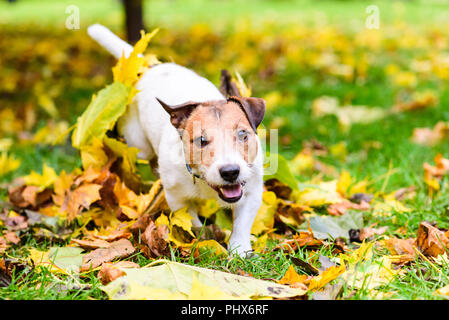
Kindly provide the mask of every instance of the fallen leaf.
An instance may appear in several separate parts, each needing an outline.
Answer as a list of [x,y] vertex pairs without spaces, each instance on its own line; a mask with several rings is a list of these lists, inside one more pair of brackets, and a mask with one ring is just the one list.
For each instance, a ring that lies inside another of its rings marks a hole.
[[368,210],[370,207],[369,203],[362,200],[360,204],[349,202],[351,201],[344,200],[343,202],[337,203],[332,204],[327,207],[327,211],[330,215],[335,216],[340,216],[346,213],[346,211],[350,209],[355,210]]
[[414,242],[415,244],[415,239],[411,238],[407,239],[390,238],[379,241],[379,243],[387,248],[391,254],[399,256],[392,262],[398,265],[402,265],[406,264],[411,261],[415,260],[415,252],[413,248]]
[[309,247],[318,247],[324,244],[321,240],[315,238],[313,233],[308,232],[300,232],[299,234],[295,234],[292,238],[293,239],[287,239],[278,244],[273,250],[277,250],[281,249],[286,250],[292,252],[296,251],[298,247],[302,247],[306,246]]
[[73,247],[53,247],[46,251],[40,251],[36,249],[30,249],[30,254],[29,258],[33,261],[35,266],[43,266],[47,267],[50,272],[61,273],[74,272],[78,272],[82,263],[83,257],[81,253],[84,249]]
[[118,278],[127,274],[119,268],[139,268],[139,264],[129,261],[120,261],[116,263],[103,263],[99,272],[97,276],[100,280],[103,285],[105,285]]
[[[363,227],[363,213],[356,211],[352,211],[340,216],[334,216],[318,215],[309,217],[310,227],[314,234],[317,239],[340,238],[347,240],[349,239],[349,230],[354,229],[359,229]],[[297,231],[302,231],[307,229],[307,225],[304,223]]]
[[[246,277],[215,270],[192,266],[165,260],[158,260],[161,265],[137,269],[132,268],[126,269],[121,269],[127,274],[110,283],[101,289],[106,292],[110,299],[147,299],[151,298],[168,299],[179,299],[200,298],[211,299],[211,295],[206,293],[219,294],[220,297],[226,296],[228,298],[232,297],[236,299],[261,298],[265,297],[280,298],[285,298],[305,295],[306,291],[304,288],[293,288],[273,282]],[[153,295],[148,296],[148,291],[158,290],[165,294],[160,294],[156,297]],[[197,288],[193,286],[196,280],[201,284],[196,284]],[[199,289],[202,293],[194,292]],[[149,290],[141,290],[145,288]]]
[[4,223],[8,230],[15,231],[23,230],[28,228],[28,225],[26,217],[18,215],[18,216],[7,217],[4,222]]
[[445,139],[449,138],[449,123],[440,121],[432,129],[428,128],[414,128],[411,139],[411,141],[417,144],[428,146],[434,146],[440,143]]
[[345,200],[337,191],[337,180],[333,180],[326,182],[321,182],[315,185],[308,185],[303,188],[299,191],[294,194],[295,201],[299,204],[312,207],[317,207],[329,204],[339,203]]
[[340,275],[344,273],[346,269],[344,265],[340,265],[342,266],[332,266],[317,276],[311,279],[308,288],[309,290],[314,291],[318,290],[325,286],[326,284],[335,279]]
[[438,295],[449,296],[449,285],[445,286],[436,290],[434,293],[434,295]]
[[[370,227],[358,229],[356,230],[352,229],[349,231],[350,235],[350,241],[353,242],[363,242],[363,241],[372,237],[376,235],[381,235],[387,231],[388,227],[389,226],[383,226],[385,227],[378,228],[374,228]],[[353,231],[352,233],[351,235],[351,231]]]
[[275,193],[276,197],[279,198],[286,200],[289,200],[292,190],[289,186],[283,183],[276,179],[269,179],[264,182],[265,187],[267,191],[271,191]]
[[102,140],[108,130],[112,129],[119,117],[125,113],[129,94],[131,93],[131,88],[117,81],[98,92],[94,97],[82,115],[78,117],[75,129],[72,135],[72,144],[76,149],[91,144],[92,140],[95,138]]
[[20,160],[16,159],[12,156],[7,156],[9,155],[5,152],[1,152],[0,157],[0,177],[1,177],[13,171],[14,171],[20,166],[21,162]]
[[20,239],[17,235],[16,232],[6,232],[4,236],[7,241],[7,242],[12,243],[16,245],[20,243]]
[[104,240],[99,239],[91,240],[87,240],[71,239],[71,243],[73,243],[78,244],[81,248],[90,250],[92,249],[105,248],[109,248],[111,245],[111,243]]
[[276,217],[284,223],[288,224],[294,227],[299,227],[305,220],[303,213],[307,212],[313,212],[312,208],[292,202],[286,201],[287,200],[278,199],[278,204],[277,208]]
[[8,246],[7,242],[5,238],[0,236],[0,253],[3,253],[8,247]]
[[53,168],[52,168],[48,166],[44,163],[43,167],[43,171],[42,174],[37,173],[33,171],[28,175],[23,177],[24,181],[25,181],[26,185],[31,185],[40,187],[40,191],[51,186],[57,180],[58,176]]
[[285,284],[292,285],[296,283],[302,283],[309,277],[306,275],[301,275],[297,274],[293,265],[290,265],[289,267],[282,278],[279,280],[278,281],[279,284]]
[[68,213],[68,220],[71,221],[77,216],[79,215],[82,209],[89,209],[90,205],[96,201],[101,200],[100,192],[99,192],[102,186],[97,184],[84,184],[72,191],[69,191],[67,195],[64,203],[60,210],[66,210]]
[[421,222],[420,227],[419,225],[416,241],[417,246],[420,251],[425,255],[435,257],[446,252],[449,240],[442,231],[434,227],[427,222]]
[[262,196],[262,203],[259,209],[252,225],[251,234],[258,235],[263,232],[272,229],[274,225],[274,216],[276,211],[277,205],[277,199],[275,193],[270,191],[265,191]]
[[211,253],[217,256],[227,256],[228,254],[227,250],[215,240],[203,240],[205,241],[200,241],[196,243],[196,247],[194,253],[194,257],[196,258],[200,256],[200,252],[204,249],[208,249]]
[[130,241],[126,239],[121,239],[111,243],[111,246],[107,248],[98,248],[83,256],[82,263],[80,270],[82,272],[97,268],[97,267],[106,262],[109,262],[115,259],[125,258],[134,253],[135,249],[132,245]]
[[158,226],[151,220],[145,230],[141,236],[142,244],[141,249],[145,255],[149,258],[153,258],[163,256],[170,256],[169,235],[169,226],[162,224]]

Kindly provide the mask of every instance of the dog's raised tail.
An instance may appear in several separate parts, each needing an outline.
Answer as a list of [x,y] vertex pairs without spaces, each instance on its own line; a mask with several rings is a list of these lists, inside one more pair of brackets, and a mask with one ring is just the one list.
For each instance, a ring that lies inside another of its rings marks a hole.
[[109,52],[118,60],[124,53],[127,58],[133,50],[132,46],[120,38],[103,25],[99,24],[94,24],[89,26],[87,30],[89,36],[99,43],[103,47]]

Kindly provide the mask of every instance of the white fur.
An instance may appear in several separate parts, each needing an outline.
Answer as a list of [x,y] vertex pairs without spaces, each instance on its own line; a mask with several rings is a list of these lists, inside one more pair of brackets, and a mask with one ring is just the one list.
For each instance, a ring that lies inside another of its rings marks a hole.
[[[154,156],[158,157],[158,168],[168,204],[173,211],[188,206],[193,219],[194,226],[202,226],[191,203],[193,199],[216,199],[221,205],[233,208],[233,230],[230,240],[229,247],[234,253],[241,254],[251,250],[250,232],[254,219],[261,204],[263,188],[263,157],[260,142],[257,138],[258,148],[257,155],[254,163],[250,167],[238,153],[231,150],[225,150],[218,152],[213,164],[204,175],[205,181],[199,178],[193,184],[193,178],[186,168],[183,151],[183,145],[177,131],[172,125],[168,114],[157,101],[156,97],[170,105],[176,105],[190,101],[201,102],[225,99],[219,91],[211,82],[188,69],[173,63],[164,63],[148,69],[135,87],[140,91],[135,97],[126,114],[119,121],[119,131],[124,137],[129,145],[140,149],[139,157],[151,160]],[[219,198],[216,191],[209,186],[206,181],[211,181],[215,184],[222,180],[218,172],[219,167],[228,163],[238,163],[241,168],[240,178],[247,182],[243,187],[243,195],[240,200],[232,204],[226,203]],[[103,26],[97,25],[89,27],[89,34],[103,46],[117,57],[119,52],[130,53],[128,45]]]

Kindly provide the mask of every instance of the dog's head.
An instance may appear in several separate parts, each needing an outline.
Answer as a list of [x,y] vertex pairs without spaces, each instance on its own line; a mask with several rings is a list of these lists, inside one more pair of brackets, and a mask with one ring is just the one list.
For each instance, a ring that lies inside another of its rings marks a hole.
[[233,96],[225,100],[210,101],[201,103],[195,102],[188,102],[180,105],[170,106],[158,99],[163,108],[169,113],[172,125],[178,130],[184,146],[186,164],[191,168],[193,173],[197,175],[216,191],[221,199],[229,203],[237,202],[242,196],[245,183],[253,173],[253,164],[258,151],[257,128],[263,118],[265,111],[265,100],[258,98],[246,98]]

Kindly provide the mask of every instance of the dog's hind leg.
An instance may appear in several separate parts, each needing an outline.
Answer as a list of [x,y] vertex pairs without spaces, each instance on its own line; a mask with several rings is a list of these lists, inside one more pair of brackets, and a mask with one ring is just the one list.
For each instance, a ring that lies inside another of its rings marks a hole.
[[123,136],[130,147],[137,147],[140,151],[138,155],[139,159],[145,159],[151,161],[156,155],[152,146],[150,142],[146,137],[139,120],[137,102],[130,103],[130,105],[126,113],[119,119],[118,124],[118,128],[119,134]]

